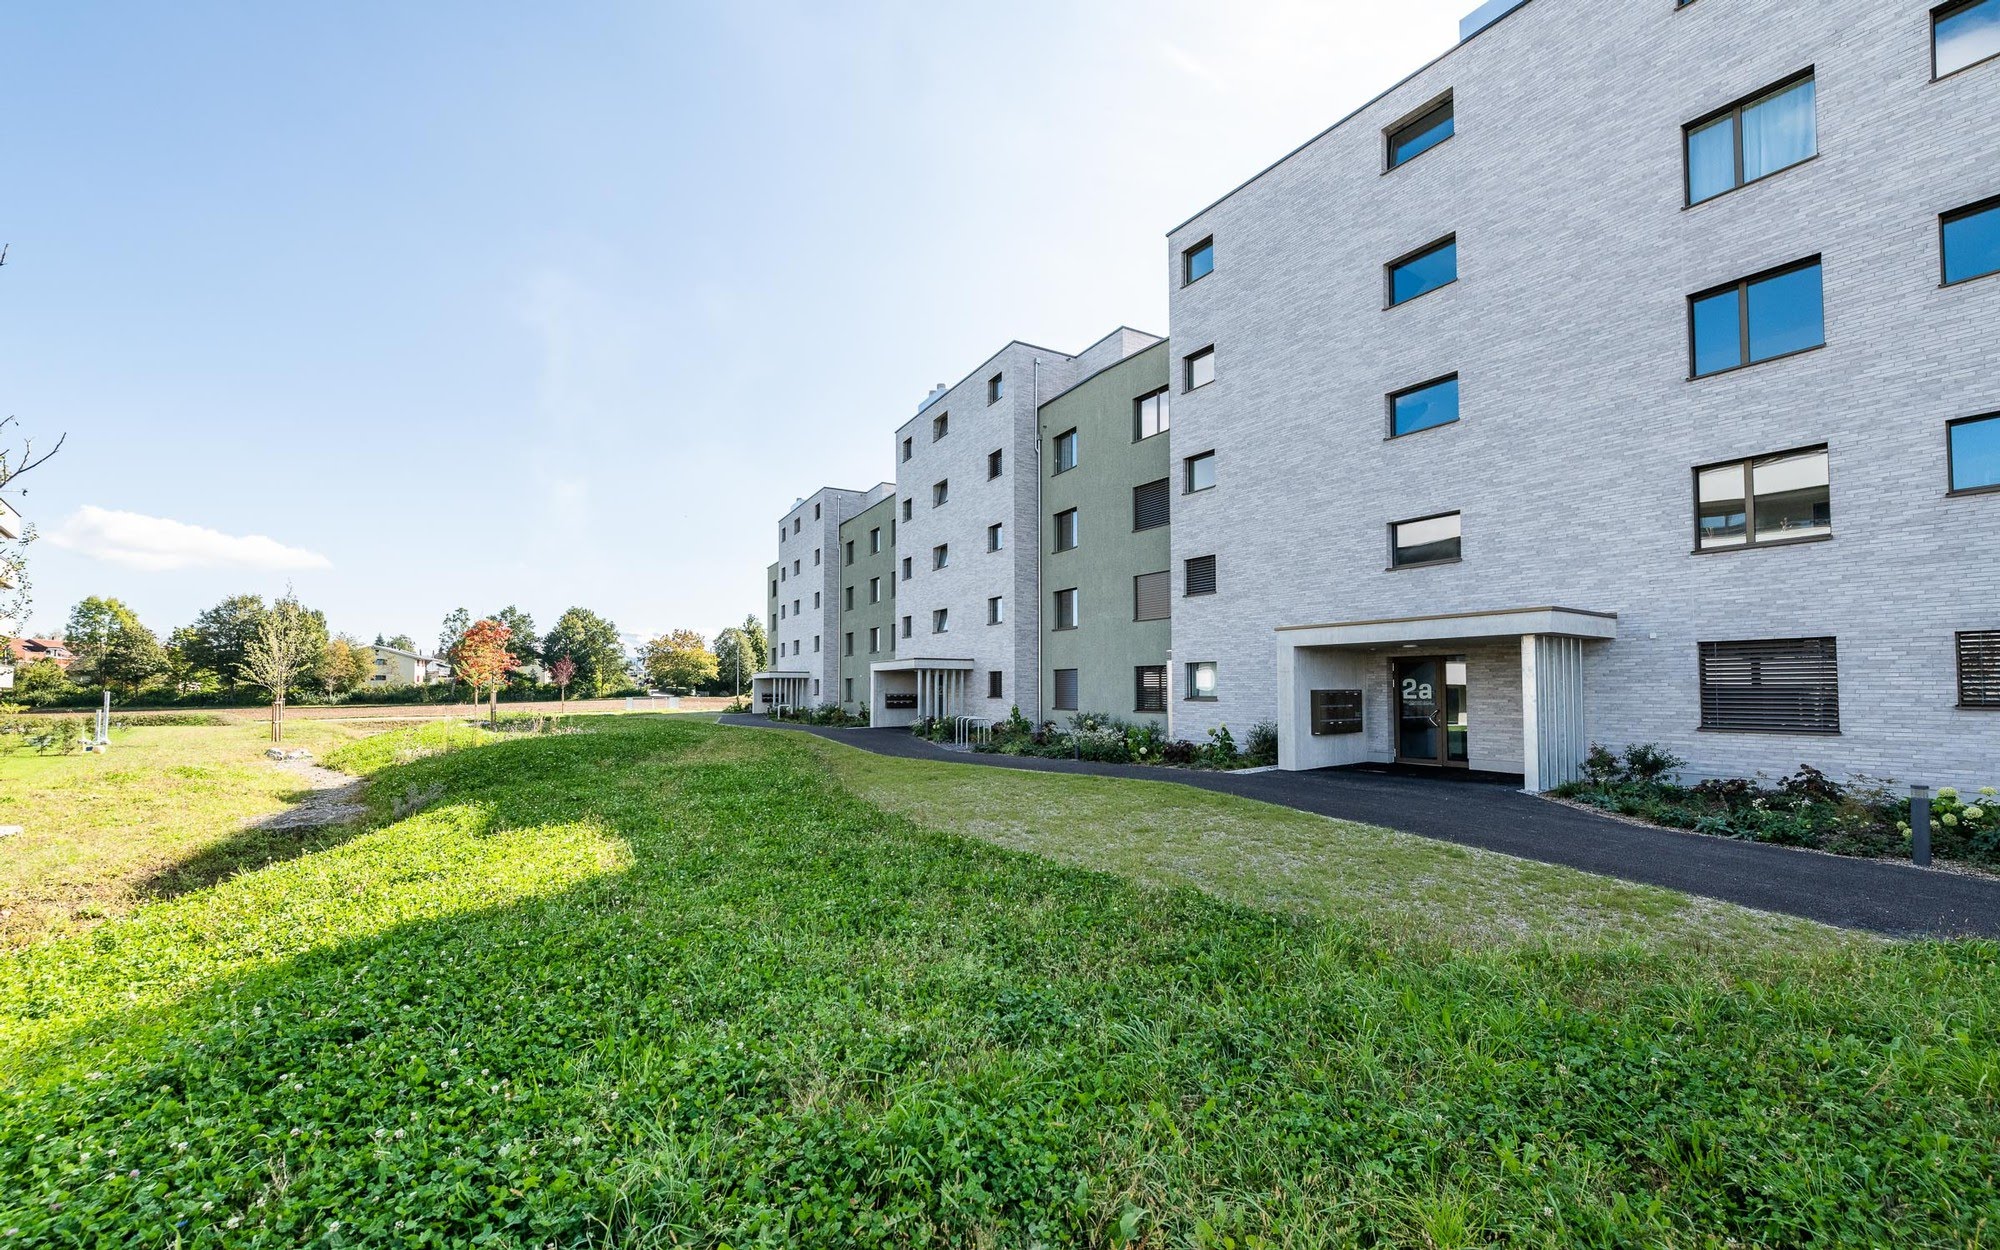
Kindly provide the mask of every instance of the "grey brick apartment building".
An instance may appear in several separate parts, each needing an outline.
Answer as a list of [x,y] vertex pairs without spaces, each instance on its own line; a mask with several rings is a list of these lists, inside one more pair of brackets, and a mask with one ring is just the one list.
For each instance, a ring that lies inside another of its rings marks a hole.
[[[1145,451],[1171,460],[1169,706],[1177,737],[1275,719],[1287,769],[1394,760],[1522,774],[1532,789],[1572,776],[1587,743],[1660,742],[1709,775],[1788,771],[1805,762],[1842,774],[1974,782],[2000,765],[2000,0],[1840,0],[1811,7],[1763,0],[1502,0],[1472,16],[1460,45],[1170,232],[1170,433]],[[1076,640],[1041,629],[1060,562],[1020,480],[1008,484],[1013,561],[1004,705],[1058,715],[1038,675],[1097,666],[1081,687],[1143,703],[1158,645],[1082,646],[1095,612],[1135,617],[1135,595],[1086,597]],[[897,540],[913,567],[977,534],[934,513]],[[899,491],[915,518],[944,469],[899,462]],[[902,583],[901,616],[971,608]],[[1050,459],[1014,417],[1010,455]],[[1150,338],[1066,375],[1067,384],[1152,344]],[[984,672],[1004,662],[963,645],[953,650]],[[1049,663],[1028,648],[1090,656],[1074,665]],[[939,710],[1005,714],[978,697]],[[902,432],[921,445],[930,407]]]

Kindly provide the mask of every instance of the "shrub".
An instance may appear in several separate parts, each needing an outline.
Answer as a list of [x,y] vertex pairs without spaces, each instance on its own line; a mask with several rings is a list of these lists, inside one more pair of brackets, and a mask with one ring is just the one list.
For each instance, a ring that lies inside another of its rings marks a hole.
[[1626,780],[1641,784],[1650,784],[1660,781],[1686,765],[1685,760],[1652,744],[1628,744],[1623,755],[1623,773]]
[[1230,730],[1225,725],[1212,728],[1208,731],[1208,742],[1198,748],[1198,760],[1201,765],[1212,768],[1225,769],[1235,767],[1238,761],[1238,751]]
[[113,725],[120,727],[216,727],[228,724],[224,717],[210,713],[190,712],[156,712],[152,713],[119,713],[114,716]]
[[1607,785],[1617,780],[1622,774],[1622,766],[1618,756],[1603,745],[1592,743],[1580,769],[1587,784],[1600,786]]
[[1246,762],[1253,766],[1275,766],[1278,761],[1278,728],[1275,721],[1265,720],[1253,725],[1246,739],[1244,754]]
[[1177,739],[1164,744],[1162,755],[1163,760],[1166,764],[1182,767],[1192,767],[1197,761],[1200,752],[1195,744],[1187,740]]

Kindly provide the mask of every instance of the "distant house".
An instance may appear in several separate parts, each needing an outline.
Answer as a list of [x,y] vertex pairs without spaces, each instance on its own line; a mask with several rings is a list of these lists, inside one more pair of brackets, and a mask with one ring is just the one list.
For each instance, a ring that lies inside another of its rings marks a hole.
[[17,666],[48,660],[67,671],[75,660],[74,654],[68,650],[63,640],[47,638],[19,638],[7,640],[6,653],[9,662]]
[[422,686],[437,683],[448,683],[453,679],[448,661],[385,645],[374,645],[366,648],[371,654],[371,669],[366,684],[373,686]]

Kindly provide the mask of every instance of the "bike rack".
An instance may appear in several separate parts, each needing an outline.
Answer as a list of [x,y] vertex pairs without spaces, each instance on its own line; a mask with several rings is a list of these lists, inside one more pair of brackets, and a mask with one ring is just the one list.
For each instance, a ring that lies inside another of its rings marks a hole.
[[968,748],[974,745],[989,745],[992,739],[992,726],[990,721],[970,716],[959,716],[954,719],[954,743],[959,746]]

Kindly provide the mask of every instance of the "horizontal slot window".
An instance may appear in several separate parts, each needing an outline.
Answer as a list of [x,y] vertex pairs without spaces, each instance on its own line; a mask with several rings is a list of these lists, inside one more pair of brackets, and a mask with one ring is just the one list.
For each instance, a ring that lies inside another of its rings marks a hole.
[[1696,471],[1698,549],[1705,551],[1799,541],[1831,535],[1828,451],[1824,447],[1704,468]]
[[1396,437],[1456,422],[1459,418],[1459,400],[1460,386],[1457,374],[1389,396],[1391,436]]
[[1451,236],[1420,251],[1387,266],[1388,305],[1396,306],[1452,283],[1458,276],[1456,236]]
[[1747,279],[1690,298],[1692,371],[1698,378],[1820,347],[1825,343],[1822,265],[1817,257],[1786,268]]
[[1408,121],[1392,129],[1387,136],[1388,168],[1395,169],[1452,137],[1455,132],[1454,101],[1448,94],[1441,102]]
[[1462,516],[1456,512],[1391,524],[1392,552],[1392,568],[1403,568],[1454,561],[1461,558],[1462,544]]

